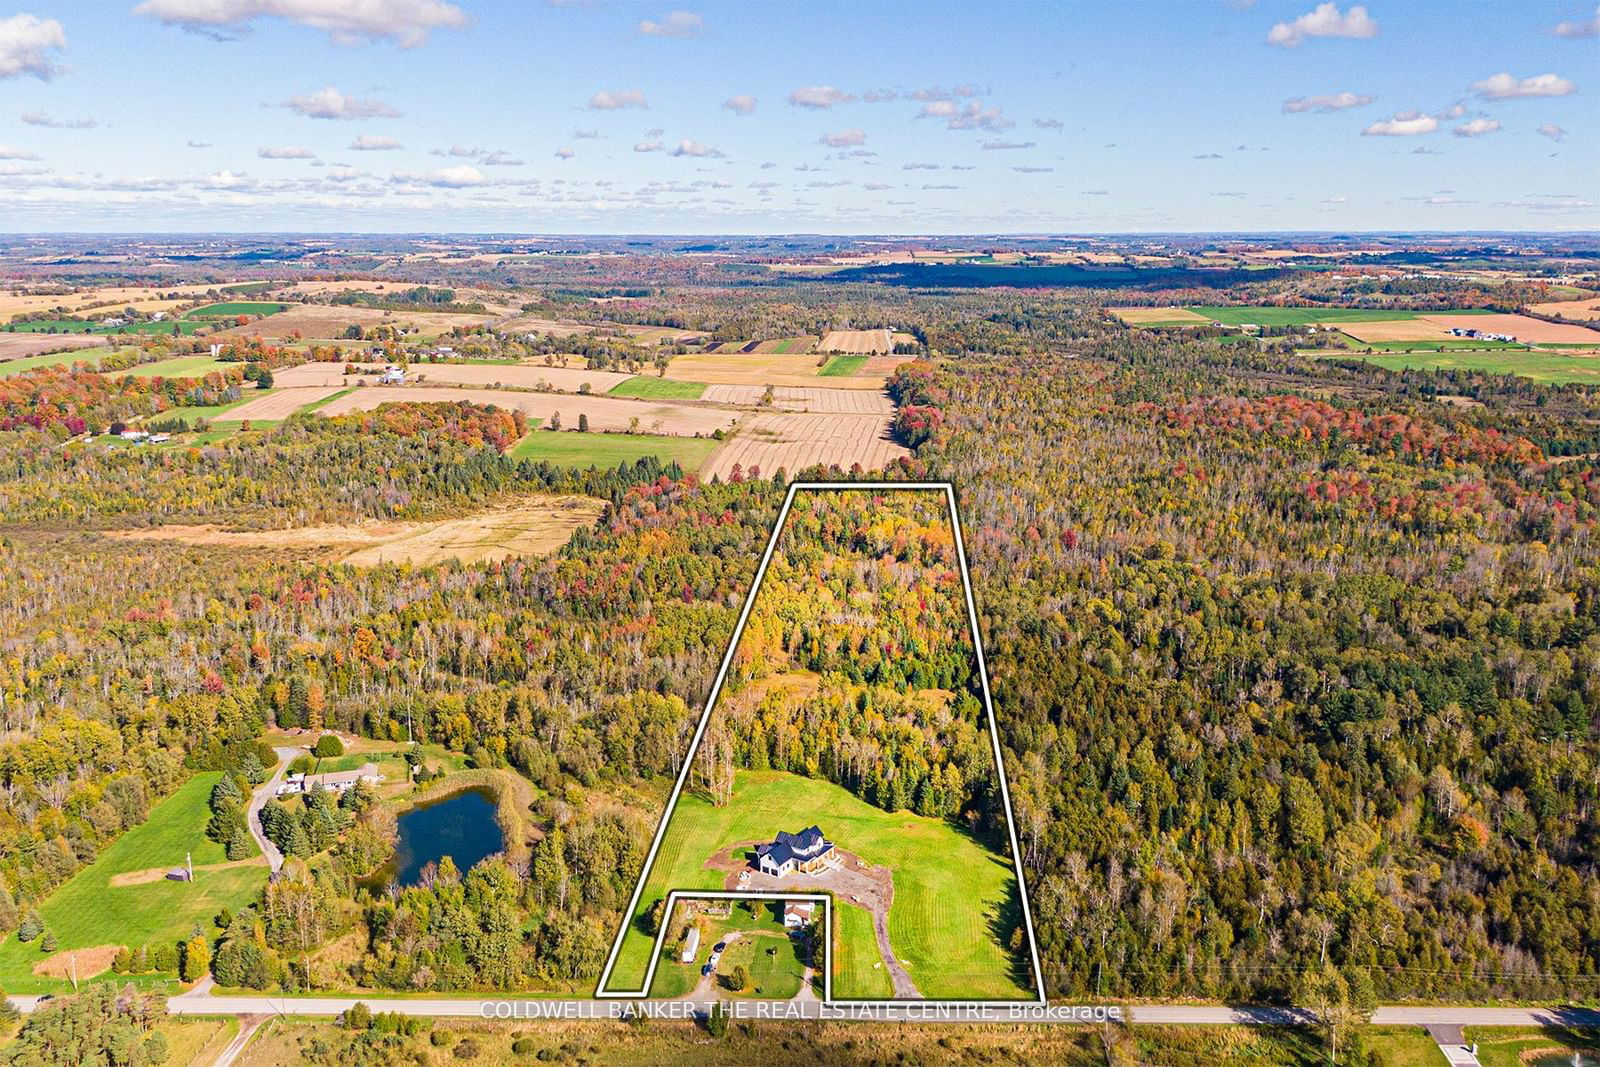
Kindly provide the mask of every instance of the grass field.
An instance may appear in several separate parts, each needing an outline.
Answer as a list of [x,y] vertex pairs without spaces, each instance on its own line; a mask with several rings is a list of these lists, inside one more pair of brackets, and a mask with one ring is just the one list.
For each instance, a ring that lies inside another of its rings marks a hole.
[[[236,910],[250,901],[268,878],[265,863],[200,872],[192,885],[162,880],[112,888],[112,876],[155,868],[179,867],[191,851],[196,867],[225,861],[223,847],[204,836],[210,791],[220,773],[197,774],[152,810],[149,820],[119,837],[90,865],[53,893],[38,909],[48,930],[55,932],[61,950],[89,948],[102,945],[153,946],[186,938],[197,923],[209,931],[212,918],[224,907]],[[68,981],[36,977],[32,968],[44,958],[37,940],[23,945],[13,935],[0,944],[0,986],[10,993],[58,992],[71,988]]]
[[819,372],[821,377],[848,377],[859,373],[866,364],[868,356],[833,356]]
[[[1325,323],[1393,321],[1413,319],[1433,313],[1395,310],[1333,308],[1234,306],[1188,306],[1184,310],[1203,316],[1208,320],[1235,326],[1245,324],[1280,326]],[[1490,312],[1467,309],[1448,312],[1453,315],[1490,314]]]
[[1401,352],[1437,352],[1506,350],[1517,351],[1529,351],[1530,346],[1515,342],[1493,341],[1469,339],[1465,340],[1408,340],[1386,341],[1363,341],[1349,336],[1349,343],[1361,349],[1371,348],[1376,352],[1388,353]]
[[112,376],[157,377],[200,377],[213,371],[219,371],[232,367],[242,367],[243,363],[215,360],[208,356],[188,356],[168,359],[141,365],[122,371],[112,372]]
[[209,319],[231,317],[241,315],[269,315],[288,310],[289,304],[270,302],[241,301],[231,301],[206,305],[192,310],[184,316],[189,319]]
[[26,333],[49,333],[53,329],[56,334],[90,334],[103,335],[132,334],[151,334],[172,335],[175,325],[181,335],[188,336],[207,325],[206,323],[170,319],[158,322],[137,322],[118,327],[107,327],[85,320],[43,320],[13,324],[15,328],[7,327],[7,332]]
[[637,376],[617,384],[608,391],[610,396],[657,399],[699,399],[707,387],[705,383],[684,381],[655,377]]
[[637,434],[616,434],[534,431],[524,438],[511,451],[512,458],[546,461],[558,466],[575,467],[614,467],[621,463],[631,463],[645,456],[658,456],[665,461],[676,461],[686,471],[695,471],[721,443],[713,439]]
[[795,942],[781,922],[781,910],[766,902],[751,902],[733,907],[727,919],[701,915],[694,919],[702,934],[694,961],[683,964],[676,944],[665,944],[651,986],[651,995],[661,997],[679,996],[692,990],[700,980],[700,967],[708,961],[713,946],[738,933],[719,958],[716,976],[731,976],[736,967],[743,965],[751,977],[750,988],[739,992],[721,986],[726,995],[788,1000],[798,993],[806,970]]
[[5,377],[41,367],[56,366],[70,366],[78,361],[86,362],[92,366],[97,365],[100,358],[107,353],[107,349],[96,349],[71,351],[24,357],[12,360],[0,361],[0,377]]
[[1600,1056],[1600,1031],[1566,1030],[1548,1030],[1536,1028],[1494,1028],[1473,1026],[1466,1028],[1465,1037],[1468,1042],[1477,1042],[1479,1060],[1483,1067],[1522,1067],[1542,1054],[1548,1054],[1560,1062],[1571,1062],[1571,1058],[1580,1051],[1586,1054],[1585,1064]]
[[1556,384],[1579,383],[1600,385],[1600,358],[1535,351],[1455,351],[1448,352],[1378,354],[1319,352],[1321,358],[1357,359],[1393,370],[1412,369],[1436,369],[1477,370],[1489,373],[1518,375],[1534,381]]
[[864,909],[843,901],[836,901],[834,908],[835,921],[839,924],[839,935],[834,940],[834,991],[836,996],[849,996],[867,999],[887,999],[893,997],[893,984],[876,946],[870,913]]
[[[903,812],[888,813],[827,782],[776,772],[740,771],[731,802],[719,809],[697,794],[680,796],[640,900],[640,916],[672,889],[721,889],[725,873],[703,866],[715,853],[736,842],[768,839],[779,829],[799,829],[814,821],[842,849],[894,871],[894,899],[888,921],[891,946],[925,996],[936,998],[1010,998],[1030,995],[1012,978],[1012,959],[990,928],[1000,921],[1016,883],[1009,862],[947,822]],[[835,970],[835,997],[859,998],[883,995],[873,976],[863,985],[878,954],[868,922],[847,920],[841,930],[849,945],[841,954],[851,963],[848,971]],[[642,984],[654,940],[631,922],[610,981],[613,989],[637,989]]]

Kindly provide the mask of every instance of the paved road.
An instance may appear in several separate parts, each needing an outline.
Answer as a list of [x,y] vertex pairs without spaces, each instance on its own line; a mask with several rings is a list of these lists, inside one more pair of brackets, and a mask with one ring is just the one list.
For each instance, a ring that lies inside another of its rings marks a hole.
[[294,747],[276,747],[275,751],[279,759],[279,765],[276,772],[269,780],[254,791],[247,809],[247,822],[249,831],[268,860],[270,868],[274,873],[281,868],[284,860],[282,853],[265,835],[260,822],[260,813],[265,806],[276,794],[276,790],[286,776],[290,762],[298,755],[304,754],[305,749]]

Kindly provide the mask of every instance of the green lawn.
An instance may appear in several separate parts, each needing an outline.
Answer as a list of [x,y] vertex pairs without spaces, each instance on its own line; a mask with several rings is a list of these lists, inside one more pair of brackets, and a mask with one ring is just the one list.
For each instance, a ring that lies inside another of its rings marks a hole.
[[1381,354],[1318,352],[1319,358],[1356,359],[1393,370],[1412,369],[1440,369],[1477,370],[1495,374],[1513,374],[1538,382],[1600,384],[1600,359],[1554,352],[1503,350],[1468,351],[1452,350],[1447,352],[1427,353],[1387,353]]
[[1417,340],[1365,342],[1345,335],[1349,344],[1359,350],[1370,348],[1379,353],[1478,351],[1494,351],[1498,350],[1529,351],[1531,346],[1516,342],[1491,341],[1467,339],[1463,340]]
[[648,435],[536,431],[529,434],[513,448],[510,454],[515,459],[543,460],[559,466],[611,468],[650,455],[658,456],[665,461],[676,460],[685,471],[694,471],[721,443],[713,439]]
[[843,377],[852,376],[860,372],[867,362],[868,356],[833,356],[819,372],[819,376],[830,377]]
[[1447,1062],[1436,1041],[1420,1027],[1369,1027],[1364,1034],[1369,1048],[1382,1054],[1384,1067],[1447,1067]]
[[864,909],[837,899],[834,906],[835,921],[839,924],[839,936],[834,939],[835,956],[833,960],[835,996],[850,996],[866,999],[887,999],[893,996],[892,981],[876,946],[870,913]]
[[214,420],[229,411],[263,395],[263,391],[256,389],[251,382],[242,389],[243,395],[239,400],[224,404],[183,406],[170,409],[146,420],[148,422],[164,421],[176,418],[185,418],[192,424],[199,418]]
[[118,327],[107,327],[87,320],[74,319],[70,320],[40,320],[16,323],[7,327],[7,332],[32,333],[49,333],[53,327],[55,334],[100,334],[104,335],[133,334],[156,334],[171,335],[175,325],[183,336],[191,335],[207,324],[180,320],[168,320],[157,322],[137,322]]
[[91,367],[96,366],[100,358],[108,354],[112,350],[104,348],[83,348],[70,351],[25,357],[0,362],[0,378],[25,372],[39,367],[62,366],[70,367],[74,363],[81,361],[88,363]]
[[1225,325],[1249,324],[1279,326],[1329,323],[1409,320],[1430,314],[1490,314],[1482,309],[1458,309],[1447,312],[1425,312],[1370,309],[1238,306],[1189,306],[1184,309]]
[[137,366],[126,370],[111,372],[113,376],[128,375],[138,377],[200,377],[212,371],[220,371],[230,367],[244,367],[242,362],[217,360],[207,356],[187,356],[167,359]]
[[652,997],[675,997],[691,991],[700,980],[700,967],[708,961],[714,945],[728,940],[730,934],[739,933],[719,959],[716,975],[731,976],[735,968],[743,964],[751,978],[750,988],[736,993],[724,984],[721,988],[726,995],[787,999],[798,993],[806,970],[797,943],[782,924],[781,909],[763,900],[733,906],[729,918],[701,915],[694,919],[702,934],[694,961],[682,964],[677,943],[665,945],[650,988]]
[[[680,797],[650,873],[635,922],[630,924],[611,978],[611,989],[637,989],[643,982],[653,941],[636,921],[671,889],[721,889],[725,874],[703,867],[706,860],[730,844],[768,839],[779,829],[797,830],[815,821],[839,847],[894,871],[895,894],[889,917],[890,942],[924,996],[936,998],[1015,998],[1029,995],[1012,977],[1013,961],[990,927],[1002,918],[1016,885],[1010,863],[949,823],[904,812],[888,813],[827,782],[776,772],[739,771],[732,801],[719,809],[697,794]],[[835,997],[860,998],[884,995],[870,964],[879,957],[864,911],[859,920],[843,919],[845,971],[835,965]]]
[[[48,929],[56,934],[60,949],[85,948],[103,945],[153,946],[185,939],[196,924],[210,932],[212,918],[224,907],[236,910],[248,903],[266,882],[268,870],[264,863],[197,872],[196,882],[187,884],[160,879],[136,885],[112,887],[109,879],[120,873],[181,866],[191,851],[196,867],[225,861],[223,847],[203,836],[209,816],[208,797],[220,773],[198,773],[152,810],[149,820],[119,837],[99,857],[52,894],[38,909]],[[11,993],[58,992],[71,987],[67,981],[35,977],[31,970],[43,957],[38,939],[23,945],[13,935],[0,944],[0,987]]]
[[616,384],[608,393],[613,396],[658,399],[699,399],[706,388],[706,383],[679,381],[655,377],[637,376]]
[[1560,1062],[1570,1062],[1570,1057],[1582,1050],[1591,1060],[1600,1054],[1600,1030],[1549,1030],[1531,1027],[1523,1028],[1497,1028],[1472,1026],[1465,1029],[1466,1041],[1478,1043],[1478,1057],[1483,1067],[1522,1067],[1541,1052],[1561,1057]]
[[269,315],[287,310],[289,305],[275,302],[229,301],[202,306],[186,313],[185,318],[192,319],[222,318],[243,315]]

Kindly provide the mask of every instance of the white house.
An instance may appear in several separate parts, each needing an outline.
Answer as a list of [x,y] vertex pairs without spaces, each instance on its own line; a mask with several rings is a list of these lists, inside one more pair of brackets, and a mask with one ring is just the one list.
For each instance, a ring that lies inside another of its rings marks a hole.
[[389,365],[384,370],[380,376],[380,384],[387,385],[403,385],[405,381],[405,369],[399,366]]
[[775,877],[783,877],[796,871],[809,874],[822,869],[833,848],[832,843],[824,839],[819,827],[814,825],[796,834],[779,831],[772,843],[757,846],[757,867],[763,873]]
[[811,901],[790,901],[785,904],[783,915],[783,922],[786,928],[795,928],[805,926],[811,922],[815,911],[815,903]]
[[681,962],[687,964],[692,963],[696,957],[700,941],[700,932],[698,927],[691,927],[685,940],[681,956]]

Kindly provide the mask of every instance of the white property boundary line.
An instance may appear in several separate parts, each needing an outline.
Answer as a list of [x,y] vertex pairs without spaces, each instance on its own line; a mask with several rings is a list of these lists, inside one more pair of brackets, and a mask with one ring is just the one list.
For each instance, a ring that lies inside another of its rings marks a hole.
[[[653,957],[643,988],[636,991],[607,991],[607,987],[623,943],[635,920],[639,901],[687,779],[764,578],[797,495],[815,491],[939,491],[945,495],[957,553],[969,623],[1006,821],[1035,987],[1035,999],[985,999],[849,1000],[842,1003],[866,1006],[898,1006],[910,1003],[957,1005],[1044,1004],[1046,1000],[1028,893],[1020,859],[1020,847],[998,733],[954,489],[951,482],[797,482],[791,483],[711,689],[697,727],[599,981],[595,996],[602,999],[646,997],[655,965]],[[675,895],[707,897],[716,893],[669,890],[669,903]],[[825,1003],[835,1003],[831,995],[831,970],[825,982]],[[831,922],[824,935],[832,945],[831,905],[826,916]],[[657,934],[656,956],[665,931]]]

